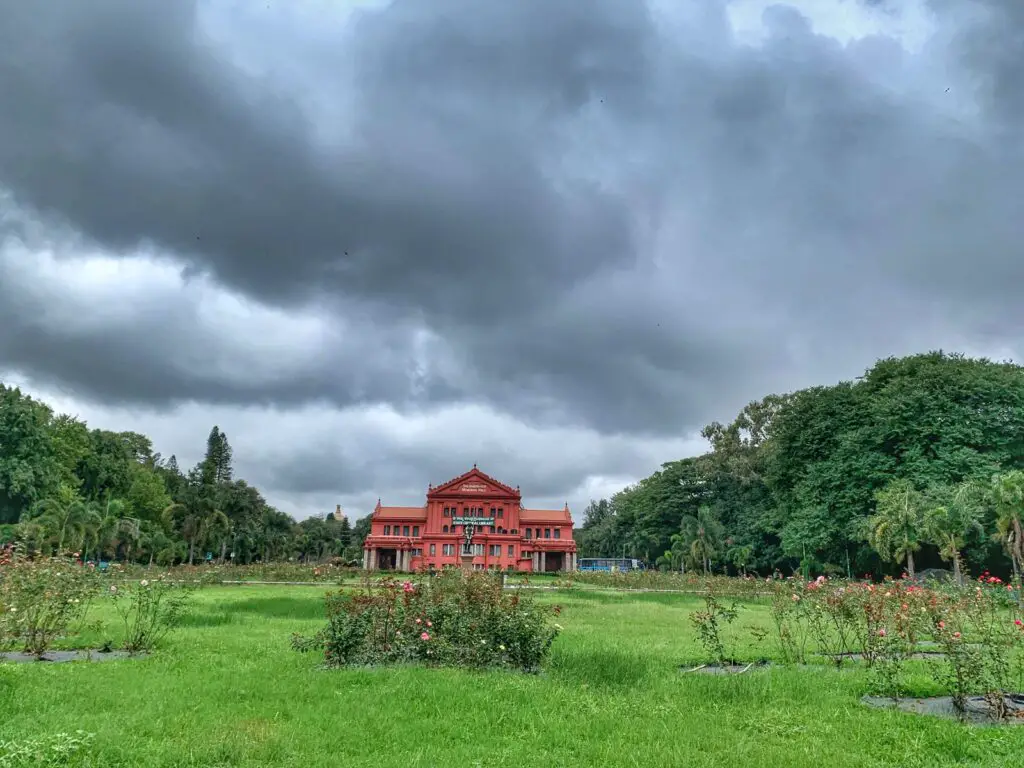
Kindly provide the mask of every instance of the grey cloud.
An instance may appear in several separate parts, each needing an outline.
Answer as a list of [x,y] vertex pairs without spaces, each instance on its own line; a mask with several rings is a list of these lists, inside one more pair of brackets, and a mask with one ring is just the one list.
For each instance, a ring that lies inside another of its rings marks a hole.
[[[583,423],[605,431],[680,433],[766,392],[853,374],[879,356],[983,334],[997,317],[1019,317],[1014,291],[1024,273],[1017,251],[1022,231],[1016,41],[1024,27],[1024,12],[1007,0],[934,0],[942,34],[921,54],[904,53],[893,41],[875,37],[847,46],[814,34],[800,13],[780,5],[765,14],[770,36],[761,48],[730,41],[722,10],[668,25],[642,3],[403,1],[358,13],[338,43],[336,87],[326,69],[317,88],[353,106],[333,143],[318,139],[316,111],[284,82],[247,75],[206,38],[189,3],[50,2],[30,13],[24,3],[0,0],[0,106],[0,153],[0,181],[20,204],[119,253],[150,244],[264,301],[291,307],[321,301],[343,315],[355,306],[375,323],[355,355],[327,349],[323,367],[265,387],[241,387],[214,374],[166,375],[166,345],[190,343],[169,333],[112,347],[141,380],[120,388],[86,367],[103,338],[62,340],[56,330],[23,323],[26,312],[0,296],[22,337],[0,346],[4,359],[117,396],[250,402],[487,402],[540,423]],[[437,359],[420,381],[410,379],[417,322],[440,337]],[[261,42],[305,54],[301,34]],[[938,307],[941,326],[921,321],[924,306]]]
[[381,496],[385,504],[419,503],[426,493],[428,483],[441,483],[469,469],[474,463],[503,482],[521,486],[525,503],[561,497],[563,503],[571,499],[576,506],[587,501],[576,498],[577,489],[594,475],[643,476],[657,468],[661,460],[651,457],[652,451],[631,441],[613,440],[598,446],[585,436],[571,440],[574,449],[586,448],[577,456],[559,455],[558,451],[544,450],[542,455],[495,441],[463,448],[447,445],[443,452],[428,444],[407,445],[384,439],[361,442],[358,447],[348,439],[298,446],[284,454],[266,458],[258,470],[270,490],[283,494],[335,492],[347,496]]

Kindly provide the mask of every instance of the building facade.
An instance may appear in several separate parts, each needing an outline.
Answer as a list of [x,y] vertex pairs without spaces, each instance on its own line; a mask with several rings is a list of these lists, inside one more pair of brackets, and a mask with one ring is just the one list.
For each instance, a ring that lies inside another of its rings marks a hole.
[[466,526],[473,526],[471,541],[474,569],[529,572],[573,571],[576,567],[576,547],[573,537],[573,521],[567,504],[561,511],[523,508],[519,487],[512,488],[485,474],[474,466],[472,470],[439,486],[430,485],[423,507],[387,507],[378,502],[372,516],[371,531],[364,543],[363,568],[374,570],[416,571],[460,567]]

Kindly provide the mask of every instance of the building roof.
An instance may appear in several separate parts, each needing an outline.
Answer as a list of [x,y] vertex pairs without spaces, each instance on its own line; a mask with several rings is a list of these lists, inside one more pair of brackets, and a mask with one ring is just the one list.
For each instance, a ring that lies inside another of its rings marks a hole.
[[480,470],[475,464],[473,468],[464,473],[437,486],[431,485],[427,495],[443,494],[450,492],[467,481],[477,480],[494,487],[494,491],[518,498],[520,494],[518,487],[514,488],[501,482]]
[[427,516],[426,508],[422,506],[420,507],[394,507],[378,506],[373,513],[373,519],[378,520],[382,519],[393,520],[407,520],[414,521],[425,520]]
[[567,507],[559,510],[523,509],[519,510],[519,518],[521,523],[539,523],[562,524],[572,524],[571,516]]

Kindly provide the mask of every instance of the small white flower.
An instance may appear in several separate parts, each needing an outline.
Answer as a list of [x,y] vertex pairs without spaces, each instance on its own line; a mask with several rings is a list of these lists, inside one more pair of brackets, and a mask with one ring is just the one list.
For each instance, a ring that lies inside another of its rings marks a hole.
[[117,589],[116,585],[111,585],[110,587],[110,591],[112,594],[116,594],[118,590]]
[[499,648],[501,651],[505,651],[506,649],[505,645],[501,644],[503,645],[499,645]]
[[145,587],[147,587],[149,584],[148,580],[144,579],[140,581],[140,586]]

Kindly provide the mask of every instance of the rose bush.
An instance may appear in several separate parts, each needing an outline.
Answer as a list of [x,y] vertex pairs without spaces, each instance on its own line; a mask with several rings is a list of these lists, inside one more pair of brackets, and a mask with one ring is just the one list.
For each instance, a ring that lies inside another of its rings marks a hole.
[[90,604],[99,591],[100,583],[94,570],[80,566],[74,559],[61,557],[31,559],[18,552],[8,554],[0,570],[0,605],[3,611],[0,621],[0,646],[20,648],[25,652],[40,656],[51,650],[55,639],[75,633],[84,621]]
[[386,580],[355,593],[331,593],[326,598],[328,625],[313,637],[293,637],[293,646],[299,651],[322,651],[327,665],[381,665],[407,663],[476,668],[505,667],[530,671],[539,669],[561,627],[553,622],[560,609],[542,605],[518,590],[511,594],[502,589],[501,576],[488,573],[463,574],[459,571],[448,571],[418,582]]
[[123,641],[121,647],[130,653],[149,652],[170,632],[178,625],[187,608],[195,586],[186,582],[175,582],[162,575],[158,577],[109,585],[108,591],[123,625]]

